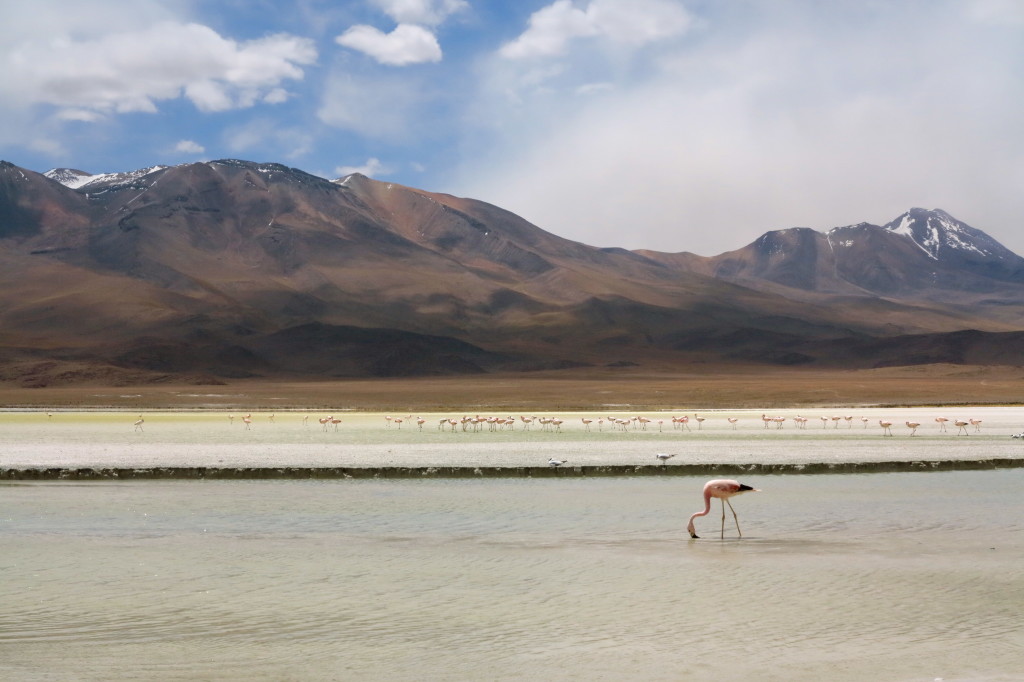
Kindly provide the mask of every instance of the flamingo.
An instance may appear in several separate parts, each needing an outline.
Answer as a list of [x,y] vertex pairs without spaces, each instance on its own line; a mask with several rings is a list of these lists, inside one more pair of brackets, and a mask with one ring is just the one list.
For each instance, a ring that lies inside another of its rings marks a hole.
[[892,436],[891,430],[892,422],[889,421],[879,420],[879,424],[883,429],[883,435]]
[[702,424],[705,420],[707,418],[701,417],[695,414],[695,417],[694,417],[698,424],[698,430],[702,430]]
[[763,413],[761,416],[764,426],[765,429],[769,428],[768,427],[769,422],[771,422],[771,418],[767,417],[767,415]]
[[853,417],[852,415],[850,416],[844,416],[843,418],[847,423],[848,424],[848,428],[852,428],[852,423]]
[[662,464],[666,463],[668,459],[673,458],[676,454],[657,453],[655,456]]
[[957,419],[959,420],[954,420],[954,424],[958,427],[958,436],[962,432],[964,436],[969,434],[966,428],[969,422]]
[[233,424],[234,416],[233,414],[228,414],[229,424]]
[[732,417],[728,417],[727,420],[732,426],[733,429],[735,430],[737,427],[738,418]]
[[980,426],[983,420],[970,418],[968,421],[974,428],[975,432],[980,432]]
[[330,424],[333,425],[335,431],[339,430],[338,429],[338,426],[341,422],[342,420],[338,418],[331,418],[330,420]]
[[309,415],[308,414],[303,417],[302,422],[304,426],[308,426]]
[[569,460],[557,460],[553,458],[549,458],[548,463],[551,467],[558,467],[566,463]]
[[416,420],[418,427],[418,428],[421,432],[424,425],[426,421],[423,417],[418,417]]
[[823,426],[823,429],[827,427],[828,417],[822,416],[820,418],[822,422]]
[[942,417],[936,417],[935,420],[939,425],[941,432],[947,432],[946,426],[946,422],[949,421],[948,418]]
[[593,421],[592,419],[584,417],[585,418],[581,418],[582,423],[584,424],[585,430],[586,431],[590,431],[590,425]]
[[866,429],[869,421],[870,420],[866,417],[861,417],[862,425],[863,423],[863,428]]
[[251,417],[248,413],[247,415],[242,418],[242,419],[245,424],[245,428],[246,430],[250,430],[252,421]]
[[920,423],[911,421],[906,421],[906,426],[911,429],[910,437],[916,435],[916,430],[920,425]]
[[142,431],[143,427],[144,419],[142,415],[140,415],[139,419],[134,422],[135,431]]
[[704,516],[710,513],[712,496],[722,501],[722,512],[721,536],[724,540],[725,506],[728,505],[733,514],[739,536],[743,537],[738,522],[738,518],[735,511],[732,507],[729,498],[747,492],[759,492],[760,490],[731,479],[715,479],[707,482],[702,490],[706,508],[691,515],[688,522],[687,529],[690,534],[691,538],[698,538],[694,525],[694,519],[699,516]]
[[843,418],[840,416],[833,416],[831,418],[834,424],[834,428],[837,429],[838,425],[839,421]]
[[275,418],[275,414],[272,413],[272,414],[268,416],[268,419],[270,422],[274,422]]

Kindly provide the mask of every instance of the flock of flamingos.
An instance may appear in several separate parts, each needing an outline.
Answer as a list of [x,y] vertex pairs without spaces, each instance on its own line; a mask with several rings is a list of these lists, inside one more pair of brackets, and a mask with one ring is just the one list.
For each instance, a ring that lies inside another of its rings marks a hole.
[[[443,417],[436,423],[436,429],[444,431],[481,431],[485,428],[490,431],[540,428],[547,431],[560,432],[566,420],[556,417],[521,416],[517,418],[491,416],[469,415],[459,418]],[[624,417],[580,417],[583,431],[610,429],[619,431],[656,429],[662,432],[667,424],[677,431],[692,431],[691,422],[701,431],[707,418],[696,414],[691,419],[688,415],[654,418],[644,416]],[[947,422],[958,428],[957,435],[969,435],[971,431],[980,433],[982,420],[973,418],[965,420],[934,417],[940,432],[947,432]],[[781,429],[790,418],[798,429],[805,429],[812,419],[798,415],[791,418],[761,414],[764,429]],[[426,419],[410,415],[405,417],[384,415],[385,427],[400,429],[407,423],[421,430],[427,423]],[[856,419],[852,416],[820,416],[822,428],[838,429],[842,422],[848,429],[852,428]],[[343,420],[332,415],[316,419],[323,430],[338,429]],[[893,422],[879,418],[878,423],[884,436],[893,436]],[[922,423],[910,420],[903,422],[913,437]],[[246,430],[251,429],[253,421],[252,414],[248,413],[240,418]],[[739,421],[738,417],[727,417],[726,420],[734,431]],[[134,424],[136,431],[143,429],[144,419],[142,414]],[[861,427],[866,429],[871,419],[860,416]],[[302,417],[302,424],[309,427],[310,415]],[[276,414],[269,414],[266,419],[274,423]],[[228,421],[233,424],[236,416],[229,414]],[[1024,438],[1023,432],[1012,437]]]

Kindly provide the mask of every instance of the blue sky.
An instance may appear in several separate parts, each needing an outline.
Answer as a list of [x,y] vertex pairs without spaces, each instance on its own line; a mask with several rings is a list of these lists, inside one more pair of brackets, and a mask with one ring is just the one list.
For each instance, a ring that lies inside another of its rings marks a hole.
[[885,223],[911,207],[942,208],[1024,256],[1024,2],[1017,0],[674,0],[298,0],[289,4],[270,0],[0,0],[0,158],[36,171],[65,166],[96,173],[223,158],[275,161],[332,179],[357,170],[378,179],[488,201],[514,212],[552,233],[592,245],[715,254],[743,246],[767,230],[798,226],[821,229],[861,222]]

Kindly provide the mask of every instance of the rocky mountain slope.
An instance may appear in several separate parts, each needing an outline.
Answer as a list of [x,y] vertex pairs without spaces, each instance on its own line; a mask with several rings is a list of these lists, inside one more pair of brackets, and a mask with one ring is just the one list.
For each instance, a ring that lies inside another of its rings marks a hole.
[[[43,175],[3,162],[0,168],[0,379],[31,385],[87,379],[114,383],[175,378],[386,376],[629,364],[680,366],[695,362],[757,362],[857,366],[942,361],[982,362],[994,352],[1009,363],[1018,360],[1000,344],[1024,326],[1024,267],[1021,259],[984,234],[939,211],[913,210],[885,226],[856,225],[821,233],[802,228],[767,233],[748,247],[714,257],[596,248],[552,235],[509,212],[485,203],[352,176],[332,182],[277,164],[224,160],[104,175],[60,168]],[[949,335],[976,329],[976,339]]]

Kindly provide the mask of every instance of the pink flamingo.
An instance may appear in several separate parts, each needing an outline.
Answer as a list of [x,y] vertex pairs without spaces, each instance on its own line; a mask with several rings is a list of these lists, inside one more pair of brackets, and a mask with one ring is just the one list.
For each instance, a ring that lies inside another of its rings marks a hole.
[[707,482],[704,486],[703,493],[705,508],[701,511],[696,512],[689,518],[687,529],[690,534],[691,538],[698,538],[694,526],[694,519],[699,516],[704,516],[710,513],[712,496],[722,501],[722,512],[721,539],[724,539],[725,506],[728,505],[733,514],[739,536],[742,537],[736,513],[729,502],[729,498],[747,492],[759,492],[759,490],[730,479],[716,479]]
[[916,430],[920,425],[920,423],[912,421],[906,421],[906,426],[911,429],[910,437],[916,435]]
[[134,422],[135,431],[142,431],[143,427],[144,419],[142,415],[140,415],[139,419]]
[[879,420],[879,424],[883,429],[883,436],[887,435],[892,437],[891,427],[893,422],[884,420]]
[[950,419],[943,417],[936,417],[935,420],[939,425],[941,432],[946,432],[946,423]]

